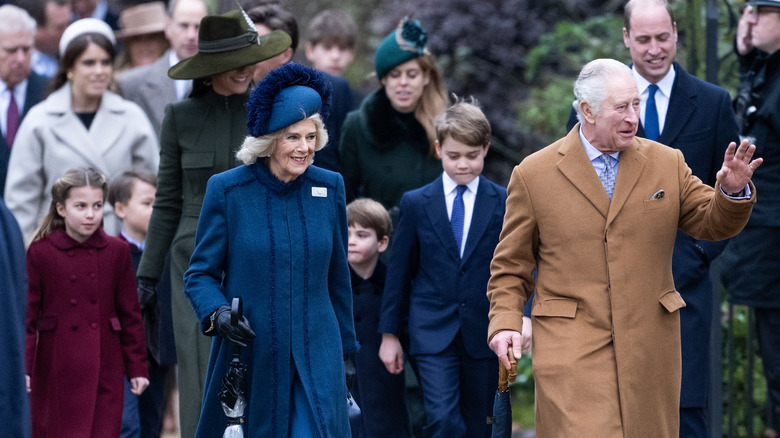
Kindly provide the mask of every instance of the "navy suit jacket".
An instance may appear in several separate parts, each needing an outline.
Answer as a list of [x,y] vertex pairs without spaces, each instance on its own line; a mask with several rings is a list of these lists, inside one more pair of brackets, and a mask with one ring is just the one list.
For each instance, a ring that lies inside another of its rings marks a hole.
[[[675,62],[673,66],[676,74],[663,130],[657,142],[681,150],[692,173],[708,185],[715,186],[717,172],[720,168],[729,142],[739,142],[739,132],[732,109],[730,96],[726,90],[691,75]],[[728,241],[717,242],[697,240],[678,230],[672,261],[675,286],[688,305],[680,310],[682,341],[682,374],[681,407],[701,407],[706,405],[708,384],[709,336],[712,313],[713,288],[709,278],[709,265],[722,252]],[[645,137],[644,127],[640,124],[636,136]],[[570,130],[576,122],[576,116],[572,115],[569,120]]]
[[[33,106],[42,101],[45,95],[48,82],[48,78],[39,75],[32,71],[28,78],[28,82],[25,100],[22,111],[21,118],[23,120],[27,113]],[[0,133],[0,162],[0,199],[2,199],[5,189],[5,183],[10,155],[10,150],[5,139],[5,133]]]
[[472,218],[462,259],[459,254],[448,217],[441,175],[435,181],[418,189],[407,192],[401,197],[398,227],[393,235],[392,251],[384,289],[378,332],[399,335],[402,331],[401,325],[408,313],[408,328],[410,340],[410,354],[437,354],[446,348],[461,330],[466,351],[472,358],[483,359],[496,358],[484,339],[488,329],[489,302],[486,296],[487,284],[490,274],[490,264],[502,228],[505,209],[506,189],[480,176]]

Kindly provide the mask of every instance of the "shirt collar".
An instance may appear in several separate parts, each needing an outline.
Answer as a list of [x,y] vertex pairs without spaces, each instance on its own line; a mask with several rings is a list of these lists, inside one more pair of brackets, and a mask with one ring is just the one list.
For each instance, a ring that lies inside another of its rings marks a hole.
[[[667,97],[671,96],[671,92],[676,74],[673,64],[666,75],[656,84],[661,92]],[[632,66],[631,71],[640,95],[646,94],[647,89],[651,83],[646,79],[640,75],[634,66]]]
[[134,239],[123,229],[122,228],[121,233],[121,234],[127,242],[137,247],[138,249],[143,251],[145,247],[145,241],[139,241]]
[[[600,156],[604,154],[594,147],[585,137],[582,130],[582,126],[580,124],[579,132],[579,136],[587,154],[590,161],[592,161],[600,157]],[[619,151],[612,154],[607,154],[615,160],[619,160]]]
[[[443,184],[445,196],[446,195],[454,191],[455,191],[458,185],[446,172],[443,172],[442,177]],[[467,184],[468,190],[476,194],[479,183],[479,177],[475,177],[472,181]]]

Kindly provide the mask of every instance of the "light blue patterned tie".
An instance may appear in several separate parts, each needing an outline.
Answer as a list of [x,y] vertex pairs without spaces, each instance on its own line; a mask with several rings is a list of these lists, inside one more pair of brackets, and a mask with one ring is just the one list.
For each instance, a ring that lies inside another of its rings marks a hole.
[[457,193],[453,203],[451,217],[451,225],[459,253],[460,254],[463,235],[465,212],[465,208],[463,200],[463,194],[468,187],[464,185],[457,185]]
[[650,140],[657,141],[660,135],[659,120],[655,99],[656,91],[660,88],[655,84],[651,84],[648,88],[648,97],[646,102],[645,121],[644,127],[645,133],[645,137]]
[[612,159],[609,155],[603,154],[600,157],[604,164],[604,169],[600,172],[599,177],[608,196],[611,201],[611,199],[613,194],[616,176],[613,166]]

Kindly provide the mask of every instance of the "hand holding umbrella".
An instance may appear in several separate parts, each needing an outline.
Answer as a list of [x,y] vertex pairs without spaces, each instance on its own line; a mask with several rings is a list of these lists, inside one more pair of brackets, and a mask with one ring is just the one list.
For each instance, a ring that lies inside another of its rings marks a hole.
[[[234,343],[232,360],[226,373],[222,380],[222,388],[219,393],[219,397],[228,420],[228,426],[223,434],[223,438],[243,438],[244,434],[241,425],[244,421],[243,415],[246,405],[246,379],[247,367],[240,359],[241,346],[245,346],[248,341],[256,336],[249,326],[248,320],[242,315],[242,306],[240,296],[233,299],[231,310],[224,306],[220,308],[215,316],[217,330],[219,334]],[[229,310],[229,315],[224,310],[221,314],[227,316],[227,326],[220,319],[220,312],[223,308]]]
[[492,438],[511,438],[512,419],[510,393],[508,383],[515,381],[517,376],[517,362],[511,344],[507,349],[510,366],[509,370],[499,361],[498,365],[499,369],[499,383],[494,402],[493,416],[487,420],[492,424]]

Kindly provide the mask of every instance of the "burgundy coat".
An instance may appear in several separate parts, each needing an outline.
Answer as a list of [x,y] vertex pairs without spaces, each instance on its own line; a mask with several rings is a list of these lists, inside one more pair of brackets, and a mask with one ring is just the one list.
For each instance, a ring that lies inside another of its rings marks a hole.
[[146,347],[134,276],[127,243],[105,234],[101,228],[83,243],[77,243],[61,229],[31,244],[27,255],[27,269],[29,280],[26,343],[27,374],[31,376],[30,402],[34,437],[118,437],[120,433],[124,387],[123,377],[148,377]]

